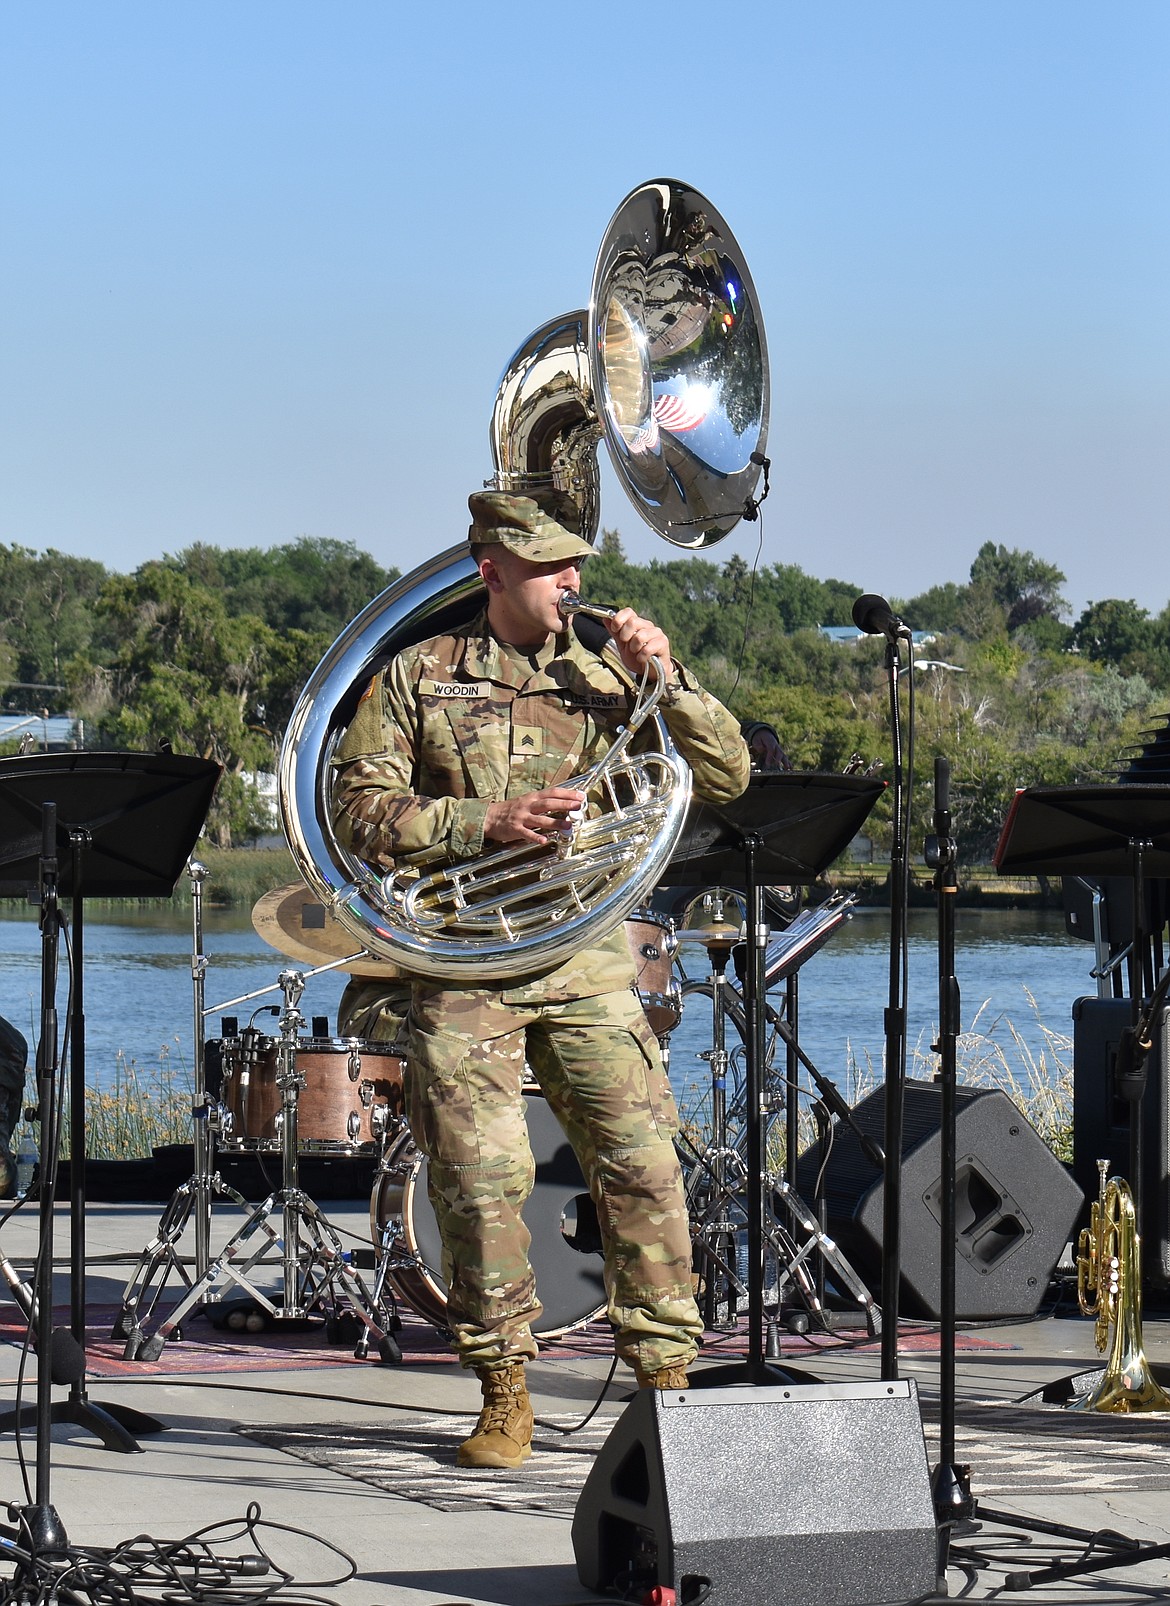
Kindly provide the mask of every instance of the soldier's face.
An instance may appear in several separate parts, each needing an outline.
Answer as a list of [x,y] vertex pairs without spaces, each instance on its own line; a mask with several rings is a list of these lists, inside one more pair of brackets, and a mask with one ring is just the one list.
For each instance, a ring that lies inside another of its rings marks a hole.
[[478,567],[489,593],[488,612],[492,628],[502,640],[517,646],[538,646],[567,627],[558,609],[559,596],[565,589],[577,591],[580,584],[580,561],[566,560],[544,563],[531,563],[498,545],[491,556],[484,557]]

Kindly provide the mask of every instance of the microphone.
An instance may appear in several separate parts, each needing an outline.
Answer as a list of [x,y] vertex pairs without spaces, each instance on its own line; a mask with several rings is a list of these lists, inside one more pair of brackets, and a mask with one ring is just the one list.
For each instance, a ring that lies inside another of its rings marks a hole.
[[865,594],[856,600],[852,609],[852,618],[856,627],[865,634],[883,635],[892,641],[902,638],[909,639],[911,632],[901,619],[893,613],[889,603],[878,594]]

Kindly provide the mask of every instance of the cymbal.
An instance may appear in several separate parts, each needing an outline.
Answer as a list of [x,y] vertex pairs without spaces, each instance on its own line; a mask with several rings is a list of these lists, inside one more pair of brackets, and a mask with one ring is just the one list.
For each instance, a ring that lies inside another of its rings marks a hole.
[[267,893],[253,906],[251,919],[254,929],[265,942],[288,957],[316,966],[354,955],[360,955],[339,968],[356,976],[397,979],[404,973],[390,962],[369,954],[358,939],[345,929],[305,884],[298,883]]
[[746,904],[742,894],[734,890],[721,887],[714,887],[693,898],[686,906],[678,926],[678,938],[680,942],[688,941],[701,943],[705,946],[730,946],[742,940],[743,925],[746,918]]

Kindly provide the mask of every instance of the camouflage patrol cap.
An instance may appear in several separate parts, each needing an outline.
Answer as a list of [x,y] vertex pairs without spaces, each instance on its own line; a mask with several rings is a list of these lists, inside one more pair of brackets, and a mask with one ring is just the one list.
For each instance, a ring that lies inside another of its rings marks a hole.
[[517,556],[534,563],[580,560],[593,554],[592,546],[553,519],[531,498],[499,491],[490,490],[472,493],[467,500],[473,520],[468,536],[469,544],[499,544]]

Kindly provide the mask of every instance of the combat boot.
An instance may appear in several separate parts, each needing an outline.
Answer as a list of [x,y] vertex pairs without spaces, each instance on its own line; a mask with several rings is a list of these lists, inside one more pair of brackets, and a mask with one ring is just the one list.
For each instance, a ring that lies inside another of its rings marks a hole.
[[689,1387],[688,1362],[675,1362],[649,1372],[645,1371],[639,1363],[634,1364],[639,1388],[654,1388],[666,1391],[685,1390]]
[[499,1368],[477,1368],[484,1402],[475,1430],[458,1448],[457,1465],[467,1468],[517,1468],[530,1456],[534,1418],[524,1376],[523,1362],[515,1362]]

